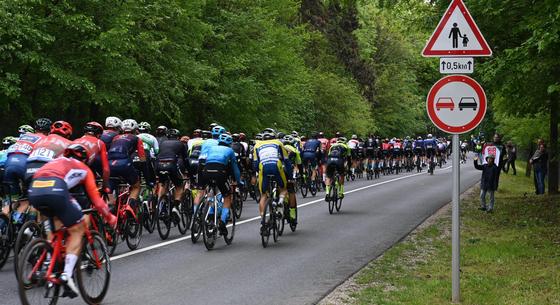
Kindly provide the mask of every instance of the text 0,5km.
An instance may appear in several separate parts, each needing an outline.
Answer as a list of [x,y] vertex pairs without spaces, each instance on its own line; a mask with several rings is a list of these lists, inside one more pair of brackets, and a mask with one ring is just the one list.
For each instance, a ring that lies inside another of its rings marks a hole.
[[445,74],[468,74],[473,73],[474,69],[474,62],[473,58],[465,58],[459,57],[461,58],[440,58],[440,66],[439,64],[440,73]]

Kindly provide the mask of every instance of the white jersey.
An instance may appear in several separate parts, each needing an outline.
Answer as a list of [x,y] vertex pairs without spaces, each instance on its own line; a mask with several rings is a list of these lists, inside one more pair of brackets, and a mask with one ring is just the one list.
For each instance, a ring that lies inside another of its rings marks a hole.
[[356,149],[358,147],[359,143],[359,141],[357,140],[351,139],[353,140],[350,140],[347,144],[350,149]]

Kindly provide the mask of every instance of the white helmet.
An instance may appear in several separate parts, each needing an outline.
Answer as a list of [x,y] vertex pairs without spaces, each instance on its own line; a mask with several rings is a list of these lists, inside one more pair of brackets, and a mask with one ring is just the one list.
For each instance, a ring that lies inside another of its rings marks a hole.
[[127,132],[134,131],[138,129],[138,123],[133,119],[127,119],[123,121],[122,124],[123,131]]
[[122,127],[122,122],[119,118],[111,116],[109,117],[107,117],[105,121],[105,127],[110,128],[118,128]]
[[432,134],[428,134],[427,137],[429,139],[431,139],[433,137]]

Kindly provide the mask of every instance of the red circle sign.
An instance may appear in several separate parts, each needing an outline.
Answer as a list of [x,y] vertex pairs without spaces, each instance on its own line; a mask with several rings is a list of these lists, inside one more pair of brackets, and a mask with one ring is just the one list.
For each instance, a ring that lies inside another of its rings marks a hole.
[[471,131],[479,125],[485,116],[487,105],[486,95],[482,87],[473,79],[467,76],[461,75],[451,75],[441,79],[433,85],[428,95],[426,104],[428,116],[431,120],[440,130],[453,134],[461,134]]

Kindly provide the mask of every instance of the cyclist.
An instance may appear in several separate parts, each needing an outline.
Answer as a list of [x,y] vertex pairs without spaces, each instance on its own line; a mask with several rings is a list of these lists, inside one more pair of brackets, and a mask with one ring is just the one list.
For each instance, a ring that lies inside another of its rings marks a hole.
[[146,155],[147,162],[146,164],[147,176],[145,177],[148,184],[152,186],[155,184],[155,164],[156,157],[160,150],[158,141],[155,136],[150,134],[151,129],[151,125],[147,122],[141,122],[138,126],[138,131],[140,132],[138,136],[142,141]]
[[91,168],[93,172],[102,177],[103,184],[103,188],[106,193],[109,193],[109,182],[110,172],[107,151],[105,144],[100,138],[103,132],[103,126],[97,122],[88,122],[84,128],[84,135],[72,142],[76,144],[80,144],[86,148],[89,158],[86,163]]
[[185,189],[185,183],[183,173],[185,170],[188,163],[188,158],[187,147],[179,140],[180,134],[177,129],[168,129],[168,139],[162,141],[156,163],[156,169],[159,182],[159,186],[158,201],[168,191],[165,186],[168,177],[175,186],[174,195],[173,210],[175,210],[179,205]]
[[400,138],[396,138],[393,144],[393,148],[392,152],[393,160],[395,167],[401,167],[402,163],[402,145],[401,140]]
[[105,144],[107,150],[109,150],[114,137],[120,134],[120,132],[122,128],[122,121],[117,117],[116,117],[111,116],[106,118],[105,123],[105,129],[102,134],[100,138]]
[[311,185],[315,184],[317,173],[317,167],[321,158],[321,143],[318,139],[319,135],[318,133],[314,133],[311,138],[304,144],[303,149],[303,164],[305,169],[311,168],[311,173],[306,174],[311,177]]
[[393,150],[393,147],[388,138],[384,138],[382,145],[382,151],[383,169],[386,171],[390,168],[391,164],[391,158]]
[[406,136],[405,140],[403,144],[403,149],[404,155],[406,159],[406,165],[408,170],[412,170],[413,167],[412,162],[414,154],[413,151],[413,142],[410,137],[411,136]]
[[[229,217],[232,201],[232,197],[231,188],[228,182],[228,177],[233,176],[238,185],[242,186],[239,169],[234,151],[230,147],[233,141],[232,137],[228,134],[224,132],[218,136],[217,145],[208,146],[205,151],[206,155],[206,161],[204,167],[201,171],[201,175],[199,178],[199,182],[203,188],[209,185],[213,180],[222,195],[223,201],[223,205],[219,227],[221,234],[227,236],[228,232],[226,227]],[[201,190],[197,195],[203,197],[205,192]],[[210,214],[214,212],[213,207],[211,207]],[[221,126],[215,126],[215,128]]]
[[438,139],[436,145],[437,149],[436,153],[438,164],[442,164],[446,163],[445,159],[447,156],[446,152],[447,146],[446,140],[444,139]]
[[365,148],[366,164],[366,168],[368,172],[372,172],[373,170],[373,165],[375,157],[375,152],[377,148],[377,143],[373,134],[369,134],[369,135],[364,144]]
[[358,141],[358,136],[354,134],[352,136],[348,142],[348,147],[350,148],[352,159],[350,167],[350,172],[354,175],[359,162],[358,157],[358,144],[360,144],[360,141]]
[[[142,140],[135,135],[139,126],[136,121],[132,119],[127,119],[122,122],[122,128],[124,133],[114,137],[109,150],[108,151],[108,158],[110,162],[110,169],[111,177],[119,177],[126,181],[130,186],[129,204],[134,210],[137,206],[137,201],[141,187],[138,173],[133,163],[133,155],[136,151],[145,173],[145,168],[146,156]],[[113,185],[113,191],[115,188]]]
[[[10,136],[4,138],[2,142],[3,148],[3,149],[0,153],[0,181],[2,181],[3,180],[5,168],[5,164],[7,160],[7,156],[9,147],[17,142],[17,138]],[[9,211],[9,207],[6,205],[2,207],[2,213],[7,216],[8,216]],[[0,218],[0,230],[1,232],[4,228],[6,224],[3,218]],[[4,196],[4,192],[2,189],[2,194],[0,195]]]
[[50,130],[50,134],[38,142],[27,160],[27,167],[25,180],[27,183],[31,181],[33,174],[40,168],[48,162],[49,162],[63,154],[64,150],[72,143],[69,139],[72,134],[72,127],[68,122],[62,121],[58,121],[53,123]]
[[436,146],[437,148],[435,137],[432,136],[432,134],[428,134],[426,139],[423,141],[423,145],[425,150],[426,157],[426,161],[428,164],[430,167],[436,154]]
[[301,157],[299,151],[296,147],[297,141],[294,137],[290,135],[286,135],[282,140],[285,148],[288,153],[288,159],[290,160],[291,166],[285,168],[287,180],[288,200],[290,208],[289,210],[290,212],[289,218],[291,223],[297,224],[297,220],[296,209],[297,205],[296,196],[295,182],[294,168],[297,167],[301,173],[302,169],[302,162]]
[[47,136],[50,130],[52,122],[48,119],[42,118],[36,121],[35,126],[37,130],[37,133],[20,133],[26,129],[23,125],[18,128],[20,135],[16,142],[7,149],[4,177],[3,182],[9,185],[11,195],[21,194],[20,181],[24,181],[27,167],[27,160],[34,148],[41,140]]
[[157,140],[158,144],[162,144],[160,143],[167,139],[167,135],[168,129],[166,126],[162,125],[160,126],[158,126],[155,132],[155,136]]
[[322,174],[322,181],[326,181],[326,163],[327,153],[326,155],[328,144],[329,146],[329,141],[325,136],[323,131],[319,131],[318,139],[321,144],[322,157],[320,161],[321,170]]
[[462,163],[466,163],[467,155],[468,146],[468,142],[466,141],[462,141],[460,145],[461,155],[461,161]]
[[[206,138],[201,145],[198,160],[198,183],[199,191],[196,196],[193,203],[194,213],[196,213],[199,205],[205,193],[202,191],[203,187],[201,184],[201,172],[205,167],[207,157],[210,150],[213,146],[218,146],[219,142],[218,140],[220,135],[226,133],[225,128],[217,124],[212,127],[211,134],[211,138]],[[206,135],[203,131],[203,137]]]
[[294,130],[295,131],[292,131],[291,135],[293,138],[295,142],[293,143],[295,143],[294,147],[298,149],[300,151],[302,151],[303,147],[302,142],[300,141],[302,141],[300,137],[298,132]]
[[340,189],[338,190],[340,198],[344,198],[344,177],[346,172],[346,168],[345,164],[347,160],[350,162],[351,154],[351,150],[346,143],[347,143],[347,139],[343,137],[339,137],[336,143],[331,146],[328,153],[327,166],[326,194],[325,200],[328,201],[330,200],[329,193],[330,195],[331,186],[335,171],[336,171],[340,174],[339,181]]
[[233,143],[231,144],[231,148],[232,148],[236,156],[236,158],[240,171],[243,172],[245,171],[248,163],[247,162],[247,155],[246,148],[240,141],[240,135],[236,133],[235,132],[232,136]]
[[199,142],[202,138],[202,130],[199,129],[195,129],[192,134],[191,140],[190,138],[187,144],[188,148],[189,152],[195,142]]
[[[259,173],[259,189],[261,193],[261,198],[259,204],[259,212],[262,219],[266,203],[270,194],[267,193],[269,175],[274,176],[279,188],[279,202],[283,202],[287,192],[287,182],[283,166],[291,166],[289,163],[288,154],[282,143],[277,139],[275,134],[272,129],[267,129],[263,131],[263,141],[259,141],[255,146],[253,153],[253,167],[255,171]],[[268,230],[261,221],[261,234],[267,234]]]
[[423,162],[422,158],[425,152],[424,143],[424,142],[421,136],[418,136],[416,140],[414,141],[413,146],[413,151],[415,155],[415,161],[417,165],[417,169],[421,170],[423,163]]
[[70,195],[68,190],[78,185],[83,185],[89,198],[93,204],[94,208],[98,211],[110,226],[114,227],[117,221],[116,217],[111,214],[107,205],[99,195],[93,172],[84,164],[89,158],[86,148],[80,144],[72,144],[64,150],[64,157],[52,161],[44,166],[35,173],[29,191],[29,200],[32,206],[38,210],[45,216],[54,217],[55,228],[60,228],[63,224],[67,229],[69,236],[66,240],[66,253],[64,271],[60,277],[65,287],[65,293],[61,296],[77,297],[78,289],[72,279],[73,271],[80,253],[82,240],[86,227],[80,223],[84,220],[84,216],[79,205]]

